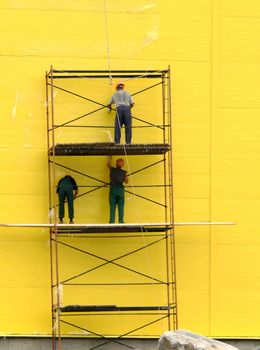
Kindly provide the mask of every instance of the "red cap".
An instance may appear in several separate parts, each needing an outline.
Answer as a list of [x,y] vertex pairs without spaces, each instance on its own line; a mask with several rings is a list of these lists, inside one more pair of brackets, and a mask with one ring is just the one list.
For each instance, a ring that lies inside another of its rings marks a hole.
[[120,86],[124,87],[126,85],[121,81],[116,84],[116,88],[118,88]]

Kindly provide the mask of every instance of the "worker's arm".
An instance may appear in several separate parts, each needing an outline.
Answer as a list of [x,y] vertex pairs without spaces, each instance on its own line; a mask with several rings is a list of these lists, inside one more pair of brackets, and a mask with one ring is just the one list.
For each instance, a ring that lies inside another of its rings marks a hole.
[[111,168],[111,166],[112,156],[108,156],[107,159],[107,166],[110,170]]
[[129,95],[129,100],[130,108],[132,108],[133,107],[135,103],[131,95]]
[[125,175],[124,181],[127,185],[129,181],[128,179],[128,175],[126,173]]
[[71,182],[72,188],[74,191],[73,198],[75,199],[77,197],[78,193],[78,187],[76,181],[73,177],[70,176],[70,180]]
[[112,104],[114,103],[113,95],[110,99],[110,100],[107,106],[109,109],[110,112],[112,108]]
[[59,192],[59,187],[61,180],[59,180],[56,190],[57,195]]
[[73,195],[74,199],[77,197],[78,193],[78,190],[77,188],[74,192],[74,197]]

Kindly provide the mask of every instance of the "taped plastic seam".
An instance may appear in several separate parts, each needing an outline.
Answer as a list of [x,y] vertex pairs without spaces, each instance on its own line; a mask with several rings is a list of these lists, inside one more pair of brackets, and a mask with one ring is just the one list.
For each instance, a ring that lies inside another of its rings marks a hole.
[[59,321],[59,317],[60,316],[56,317],[53,327],[53,331],[57,331],[58,329]]
[[159,25],[158,23],[155,27],[150,30],[151,31],[146,32],[146,38],[144,40],[142,47],[145,47],[157,40],[159,39]]
[[54,208],[50,208],[49,211],[49,218],[54,218],[55,211]]
[[63,285],[61,284],[59,284],[57,290],[57,291],[59,298],[59,303],[61,307],[63,304]]
[[[135,2],[134,8],[131,4],[124,2],[117,11],[114,11],[112,3],[108,0],[104,0],[104,20],[106,49],[106,54],[108,62],[108,67],[110,71],[112,68],[113,59],[121,57],[134,57],[142,53],[143,49],[152,44],[159,39],[160,20],[159,9],[157,12],[157,2],[147,2],[143,1],[138,3]],[[127,40],[125,40],[121,33],[125,33],[127,33]],[[110,85],[112,85],[112,75],[110,78]]]
[[12,118],[12,119],[16,119],[17,108],[18,100],[18,92],[16,92],[15,102],[14,103],[11,114]]
[[53,326],[53,330],[56,331],[58,330],[60,315],[60,307],[62,306],[63,298],[63,285],[61,284],[60,283],[56,289],[56,297],[57,305],[58,307],[56,316],[55,321]]
[[[141,46],[141,48],[143,48],[151,44],[157,40],[159,39],[159,18],[156,19],[156,24],[153,25],[150,29],[145,32],[145,37]],[[134,11],[132,12],[139,13],[143,13],[157,7],[157,2],[153,1],[154,2],[149,2],[145,4],[140,6]],[[153,16],[154,18],[154,13]],[[152,19],[152,14],[151,17]]]
[[152,3],[146,4],[140,7],[135,10],[134,10],[131,12],[142,13],[151,9],[157,6],[158,5],[154,2]]

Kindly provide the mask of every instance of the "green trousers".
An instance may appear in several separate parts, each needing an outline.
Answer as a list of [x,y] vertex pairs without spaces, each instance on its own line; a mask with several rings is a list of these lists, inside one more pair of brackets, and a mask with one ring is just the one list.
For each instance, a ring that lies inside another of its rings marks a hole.
[[118,205],[119,223],[124,223],[124,187],[119,185],[120,186],[111,186],[110,189],[109,197],[110,211],[110,218],[109,223],[115,223],[115,216],[116,208]]
[[59,190],[59,217],[60,219],[64,218],[64,204],[66,199],[67,199],[68,205],[68,210],[69,218],[72,219],[74,218],[74,205],[73,190],[71,186],[61,186]]

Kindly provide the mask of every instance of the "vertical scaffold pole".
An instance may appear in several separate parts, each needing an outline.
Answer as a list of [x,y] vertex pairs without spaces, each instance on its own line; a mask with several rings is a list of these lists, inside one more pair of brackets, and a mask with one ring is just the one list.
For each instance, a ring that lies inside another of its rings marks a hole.
[[[170,124],[167,117],[166,100],[167,102],[166,86],[165,79],[168,79],[165,76],[165,72],[162,72],[162,104],[163,126],[163,144],[169,142],[168,137],[166,137],[166,132],[167,128],[166,124]],[[166,270],[166,276],[167,286],[166,284],[167,304],[168,308],[170,307],[171,303],[171,299],[170,286],[171,276],[169,262],[170,264],[169,255],[169,242],[168,231],[165,231],[165,248]],[[168,168],[166,164],[167,160],[165,153],[163,159],[164,193],[164,198],[165,210],[164,221],[168,223],[168,212],[169,208],[168,203],[168,187],[167,189],[168,182],[168,178],[167,174]],[[168,322],[168,330],[171,330],[171,311],[172,310],[168,309],[168,314],[167,320]]]
[[[52,222],[52,212],[53,210],[54,222],[55,226],[50,231],[50,242],[52,254],[51,258],[52,272],[52,289],[53,301],[52,305],[53,327],[53,338],[54,349],[61,350],[61,341],[60,318],[60,296],[59,275],[58,252],[57,229],[56,223],[57,225],[57,205],[55,191],[56,193],[56,170],[55,147],[55,127],[54,104],[54,95],[53,72],[53,68],[51,65],[50,76],[50,90],[51,112],[51,126],[48,130],[48,132],[51,132],[51,145],[53,156],[52,160],[52,164],[50,172],[49,191],[52,195],[50,195],[51,200],[50,205],[50,222]],[[50,159],[50,153],[49,156],[49,164],[51,164]],[[56,301],[54,298],[54,292],[56,295]]]
[[169,191],[170,221],[172,224],[172,233],[173,233],[170,237],[170,252],[171,258],[172,284],[172,294],[173,302],[175,306],[175,312],[173,312],[173,325],[174,329],[178,329],[178,323],[177,300],[177,290],[176,267],[176,258],[175,243],[174,220],[174,202],[173,179],[173,163],[172,140],[173,142],[172,135],[172,119],[171,96],[171,70],[169,65],[168,67],[168,77],[167,86],[168,94],[167,92],[168,98],[168,110],[169,124],[170,126],[168,130],[169,134],[169,141],[171,145],[170,150],[168,155],[169,159],[168,164],[169,168],[168,172],[169,176]]
[[[50,146],[50,137],[49,133],[50,127],[49,104],[49,84],[48,80],[49,78],[49,74],[47,71],[45,76],[46,82],[46,102],[45,102],[47,122],[47,139],[48,161],[48,171],[49,203],[49,223],[51,223],[51,205],[52,201],[51,192],[51,179],[50,158],[49,152]],[[53,287],[54,283],[53,266],[53,259],[52,238],[52,228],[49,228],[50,253],[51,285],[51,305],[52,311],[51,309],[52,317],[52,350],[55,350],[55,318],[53,306],[54,306],[54,296]]]

